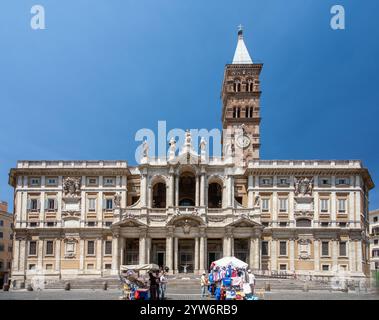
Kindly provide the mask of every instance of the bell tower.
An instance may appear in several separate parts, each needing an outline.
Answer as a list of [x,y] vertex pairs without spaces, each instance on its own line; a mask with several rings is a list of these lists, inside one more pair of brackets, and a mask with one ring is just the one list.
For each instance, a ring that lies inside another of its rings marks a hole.
[[246,165],[248,161],[255,159],[259,159],[260,143],[260,96],[261,96],[259,76],[263,66],[263,63],[254,63],[251,58],[244,42],[242,26],[239,26],[237,45],[232,63],[225,66],[221,97],[222,101],[222,116],[223,134],[224,156],[227,145],[234,153],[238,151],[243,157],[243,161]]

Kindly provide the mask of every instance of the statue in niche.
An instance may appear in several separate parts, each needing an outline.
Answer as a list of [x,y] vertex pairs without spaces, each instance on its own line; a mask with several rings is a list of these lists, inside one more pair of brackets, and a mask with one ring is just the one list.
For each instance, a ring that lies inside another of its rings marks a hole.
[[254,207],[260,207],[260,196],[258,195],[256,195],[254,201]]
[[200,148],[202,152],[205,152],[206,150],[206,141],[204,137],[202,137],[200,143]]
[[122,198],[120,193],[116,193],[114,197],[114,203],[116,208],[120,208],[121,206],[121,198]]

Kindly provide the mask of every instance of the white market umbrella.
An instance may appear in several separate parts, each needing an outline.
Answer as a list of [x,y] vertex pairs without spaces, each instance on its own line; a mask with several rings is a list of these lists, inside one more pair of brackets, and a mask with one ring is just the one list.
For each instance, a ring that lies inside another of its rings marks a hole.
[[213,266],[224,267],[226,267],[230,265],[235,268],[247,268],[248,266],[249,265],[241,260],[240,260],[233,256],[234,257],[224,257],[220,259],[213,262]]

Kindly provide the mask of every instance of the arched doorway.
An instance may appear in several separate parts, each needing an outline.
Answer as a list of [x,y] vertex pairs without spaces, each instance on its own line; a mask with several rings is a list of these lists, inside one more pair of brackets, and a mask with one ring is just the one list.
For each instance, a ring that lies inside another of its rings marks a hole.
[[166,186],[164,183],[158,182],[160,183],[156,183],[153,187],[153,200],[152,207],[155,208],[166,208]]
[[189,172],[185,172],[180,176],[179,183],[179,206],[193,206],[195,205],[196,183],[195,175],[193,173]]
[[210,183],[208,187],[208,207],[211,208],[221,208],[222,206],[222,187],[219,183],[215,182],[211,183]]

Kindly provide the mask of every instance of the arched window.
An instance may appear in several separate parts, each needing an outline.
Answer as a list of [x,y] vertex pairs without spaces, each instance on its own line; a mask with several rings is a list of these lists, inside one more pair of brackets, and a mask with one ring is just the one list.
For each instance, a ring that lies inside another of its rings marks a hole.
[[234,92],[240,92],[241,90],[241,84],[240,80],[236,79],[238,80],[235,80],[234,85]]
[[189,172],[185,172],[180,176],[179,183],[179,206],[193,206],[195,205],[196,183],[195,175],[193,173]]
[[249,92],[253,92],[253,82],[251,79],[248,83],[248,90]]
[[239,118],[240,116],[240,108],[238,107],[234,107],[233,110],[233,118]]
[[153,187],[153,200],[152,207],[155,208],[165,208],[166,206],[166,185],[163,183],[156,183]]
[[216,183],[210,183],[208,189],[208,207],[211,208],[221,208],[222,206],[222,188],[220,184],[215,182]]

